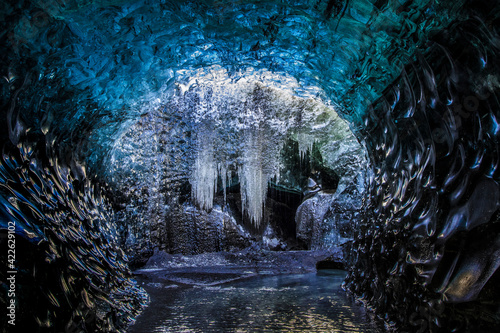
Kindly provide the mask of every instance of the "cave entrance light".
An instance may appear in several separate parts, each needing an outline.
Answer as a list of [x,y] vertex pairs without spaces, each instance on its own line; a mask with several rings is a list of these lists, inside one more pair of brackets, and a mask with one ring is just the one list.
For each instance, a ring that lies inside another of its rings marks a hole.
[[[135,188],[158,188],[158,178],[162,179],[166,189],[162,192],[174,194],[169,185],[184,183],[191,187],[191,197],[198,207],[208,211],[213,208],[214,196],[219,188],[226,194],[226,189],[238,183],[241,190],[241,202],[242,210],[256,228],[260,226],[265,205],[269,182],[290,190],[303,191],[307,186],[289,167],[284,149],[291,142],[298,146],[298,154],[303,158],[316,147],[323,167],[340,176],[337,194],[354,184],[360,196],[364,190],[365,169],[367,165],[365,150],[352,133],[347,122],[339,117],[333,106],[327,105],[318,97],[320,91],[315,88],[302,88],[293,77],[261,70],[251,70],[235,75],[217,66],[194,71],[180,71],[171,96],[162,107],[147,113],[117,140],[112,151],[108,173],[121,192],[131,191]],[[161,205],[157,205],[151,209],[161,209]]]

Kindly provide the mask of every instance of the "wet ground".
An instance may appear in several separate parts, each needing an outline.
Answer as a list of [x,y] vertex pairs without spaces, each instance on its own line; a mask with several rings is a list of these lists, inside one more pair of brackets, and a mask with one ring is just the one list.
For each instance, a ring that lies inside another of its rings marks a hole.
[[280,252],[247,250],[249,251],[212,253],[192,256],[172,255],[160,252],[156,253],[144,268],[135,272],[138,282],[144,287],[151,297],[151,303],[137,319],[136,323],[129,329],[128,333],[159,332],[382,332],[370,318],[363,307],[353,301],[341,287],[346,273],[341,270],[317,270],[318,262],[341,262],[339,251],[298,251]]
[[[363,307],[357,304],[342,290],[341,285],[346,273],[340,270],[322,270],[317,273],[268,275],[261,274],[211,286],[216,280],[223,281],[222,275],[204,274],[192,277],[196,280],[210,282],[204,285],[187,286],[182,284],[150,282],[143,277],[139,277],[139,281],[152,297],[150,305],[130,328],[128,333],[158,332],[384,332],[370,318]],[[183,279],[190,274],[182,274]]]

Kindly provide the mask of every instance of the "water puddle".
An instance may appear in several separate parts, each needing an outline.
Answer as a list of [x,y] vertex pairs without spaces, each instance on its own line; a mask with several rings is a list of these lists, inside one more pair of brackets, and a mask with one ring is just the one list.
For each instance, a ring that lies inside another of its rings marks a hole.
[[365,309],[354,303],[340,287],[345,277],[345,272],[340,270],[321,270],[317,273],[278,275],[258,275],[217,285],[184,286],[176,284],[148,282],[146,278],[139,276],[139,281],[151,296],[150,306],[138,317],[136,323],[128,329],[128,333],[151,332],[383,332],[368,316]]

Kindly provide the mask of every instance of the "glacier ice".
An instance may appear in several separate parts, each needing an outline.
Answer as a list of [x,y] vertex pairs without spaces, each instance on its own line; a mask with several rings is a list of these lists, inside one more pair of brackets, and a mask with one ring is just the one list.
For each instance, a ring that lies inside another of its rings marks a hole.
[[[142,187],[151,187],[154,182],[162,179],[179,184],[184,178],[189,180],[193,200],[203,209],[210,211],[214,203],[215,194],[221,190],[226,194],[227,186],[240,185],[242,211],[256,227],[260,226],[270,181],[290,186],[286,168],[281,157],[283,148],[287,140],[297,140],[301,157],[312,151],[312,144],[329,146],[328,150],[323,149],[324,163],[347,182],[358,172],[363,172],[366,163],[364,149],[355,139],[347,123],[338,116],[333,107],[325,105],[316,98],[295,97],[292,92],[299,84],[291,78],[281,78],[284,85],[276,89],[275,76],[271,73],[261,71],[234,82],[228,72],[217,67],[189,73],[184,81],[180,80],[172,96],[163,106],[143,117],[126,131],[115,142],[106,172],[110,178],[115,178],[113,183],[128,187],[130,177],[139,181]],[[152,169],[157,173],[130,175],[135,170]],[[337,146],[330,147],[330,140],[338,142]],[[175,169],[177,177],[172,175]],[[115,179],[121,175],[122,179]]]
[[[111,251],[119,235],[123,249],[146,258],[158,246],[173,252],[219,251],[227,241],[233,249],[253,241],[243,227],[265,235],[265,242],[274,244],[265,224],[274,191],[298,199],[308,177],[318,177],[335,188],[322,235],[329,243],[338,239],[334,229],[353,240],[346,243],[350,271],[346,286],[391,326],[397,324],[405,330],[476,330],[476,326],[498,327],[498,250],[499,127],[498,4],[494,1],[441,1],[295,0],[291,1],[159,0],[80,0],[10,1],[0,3],[0,88],[2,155],[0,173],[1,221],[15,220],[25,249],[49,275],[56,261],[64,268],[61,276],[35,274],[42,285],[58,283],[33,295],[51,307],[26,318],[27,323],[44,323],[49,329],[83,325],[68,307],[47,318],[64,294],[81,302],[75,313],[84,315],[94,302],[101,309],[99,327],[110,331],[133,319],[134,309],[124,301],[130,296],[140,303],[141,290],[124,291],[127,258],[117,259]],[[99,291],[103,263],[109,269],[115,313],[126,313],[113,320],[107,297]],[[253,226],[232,219],[244,210],[254,222]],[[110,206],[95,198],[98,182]],[[311,170],[313,159],[322,169]],[[45,235],[51,244],[38,243]],[[318,198],[308,197],[304,207]],[[368,171],[359,170],[359,165],[367,165]],[[353,229],[344,221],[355,221]]]
[[456,23],[432,38],[428,50],[420,55],[385,92],[384,96],[375,102],[365,119],[366,145],[372,167],[369,176],[368,194],[364,206],[364,217],[357,227],[352,249],[355,258],[346,286],[355,293],[363,295],[363,299],[381,313],[386,312],[399,324],[415,330],[456,330],[473,331],[484,325],[491,327],[498,325],[498,320],[486,320],[478,314],[495,317],[499,312],[490,308],[496,293],[493,285],[498,284],[498,214],[499,210],[498,155],[498,139],[493,134],[496,115],[500,109],[497,101],[498,89],[490,86],[487,77],[493,73],[500,74],[497,62],[483,62],[486,58],[496,55],[499,45],[490,39],[491,35],[480,20],[465,20]]

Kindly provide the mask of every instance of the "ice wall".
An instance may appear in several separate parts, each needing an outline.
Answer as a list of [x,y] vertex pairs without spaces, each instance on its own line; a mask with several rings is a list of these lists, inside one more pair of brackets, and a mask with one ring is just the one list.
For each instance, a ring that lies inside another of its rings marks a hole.
[[[77,164],[68,165],[54,157],[52,149],[35,150],[36,144],[24,142],[15,147],[8,144],[3,146],[0,162],[0,229],[3,235],[7,235],[7,229],[12,236],[2,238],[2,248],[9,249],[10,256],[5,255],[0,258],[0,263],[7,269],[1,273],[1,281],[7,281],[7,277],[13,278],[8,297],[7,289],[2,287],[2,305],[13,304],[13,317],[9,317],[10,325],[3,321],[3,328],[15,332],[39,330],[54,331],[88,331],[111,332],[124,331],[149,301],[148,295],[134,280],[128,266],[127,257],[119,246],[116,224],[112,223],[113,212],[102,185],[86,176],[85,168]],[[10,239],[9,248],[3,240]]]
[[[435,36],[428,46],[387,90],[383,97],[375,102],[365,121],[367,143],[372,169],[365,205],[364,219],[357,230],[357,236],[352,249],[354,258],[347,286],[378,313],[408,330],[423,331],[459,331],[494,330],[498,325],[498,302],[494,300],[498,294],[498,228],[500,203],[498,122],[500,109],[498,77],[500,70],[496,57],[500,46],[497,28],[488,27],[478,17],[458,22]],[[486,20],[496,17],[489,9],[479,6],[474,9]]]

